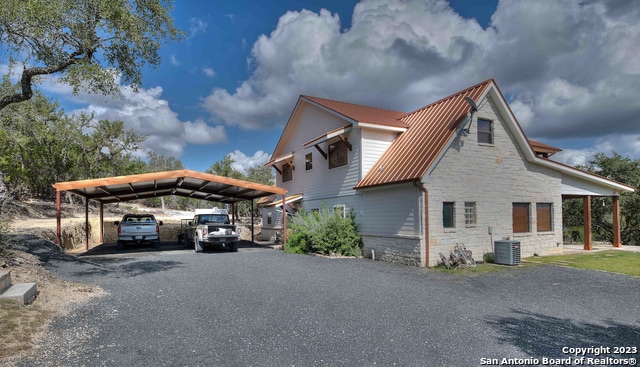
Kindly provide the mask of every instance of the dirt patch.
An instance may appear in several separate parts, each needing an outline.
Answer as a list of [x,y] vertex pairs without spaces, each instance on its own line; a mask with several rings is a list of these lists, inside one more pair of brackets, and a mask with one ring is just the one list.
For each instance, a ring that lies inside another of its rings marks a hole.
[[[36,256],[25,252],[13,249],[8,251],[0,261],[0,268],[11,270],[12,284],[36,282],[37,296],[30,304],[22,306],[12,302],[0,302],[0,330],[3,336],[3,341],[0,345],[0,360],[5,361],[9,365],[12,358],[18,358],[21,354],[30,352],[35,344],[42,335],[54,318],[66,314],[76,307],[80,306],[93,298],[106,294],[101,288],[94,285],[70,282],[59,279],[46,269]],[[43,247],[47,241],[43,239]]]

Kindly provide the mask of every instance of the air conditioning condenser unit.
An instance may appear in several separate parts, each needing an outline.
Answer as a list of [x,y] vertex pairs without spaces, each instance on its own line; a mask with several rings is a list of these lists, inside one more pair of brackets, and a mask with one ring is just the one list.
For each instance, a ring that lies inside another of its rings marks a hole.
[[494,242],[494,261],[496,264],[511,265],[520,265],[521,261],[521,246],[520,241],[510,240],[499,240]]

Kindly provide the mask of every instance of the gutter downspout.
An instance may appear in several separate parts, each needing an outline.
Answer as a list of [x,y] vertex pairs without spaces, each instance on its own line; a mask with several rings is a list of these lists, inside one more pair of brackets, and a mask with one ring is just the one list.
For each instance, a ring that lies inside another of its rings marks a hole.
[[424,267],[428,267],[429,263],[429,216],[428,203],[429,205],[428,198],[428,191],[423,182],[416,179],[413,183],[416,188],[421,191],[424,198],[424,230],[425,252],[425,258]]

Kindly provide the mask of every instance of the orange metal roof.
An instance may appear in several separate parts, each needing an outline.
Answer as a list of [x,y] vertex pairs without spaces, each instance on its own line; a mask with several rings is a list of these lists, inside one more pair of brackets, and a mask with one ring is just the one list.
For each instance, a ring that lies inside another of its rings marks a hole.
[[351,119],[359,122],[394,127],[407,128],[406,124],[400,120],[406,113],[401,112],[366,106],[338,101],[304,95],[302,97],[308,100],[316,103],[344,116]]
[[534,151],[535,153],[539,153],[548,154],[548,156],[550,156],[561,151],[562,151],[562,149],[549,145],[529,139],[528,140],[530,145]]
[[417,180],[422,178],[454,135],[457,129],[469,112],[470,107],[463,97],[470,97],[477,102],[494,79],[490,79],[405,115],[401,120],[410,127],[406,131],[399,135],[362,180],[355,187],[360,188]]
[[75,181],[54,183],[53,187],[58,191],[67,191],[72,192],[92,200],[107,203],[173,195],[226,203],[230,203],[258,198],[275,194],[285,195],[286,189],[189,170],[170,171]]

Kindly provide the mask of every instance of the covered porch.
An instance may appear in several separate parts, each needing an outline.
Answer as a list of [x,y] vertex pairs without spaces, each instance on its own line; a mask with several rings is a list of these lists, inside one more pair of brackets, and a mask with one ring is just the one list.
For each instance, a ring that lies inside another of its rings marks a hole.
[[612,243],[613,248],[620,248],[623,244],[621,238],[620,201],[620,195],[629,192],[636,191],[633,187],[620,183],[583,171],[575,170],[575,175],[563,175],[562,180],[562,200],[573,199],[582,199],[583,225],[583,250],[589,251],[593,250],[593,237],[592,202],[594,198],[603,197],[610,197],[612,201],[611,209],[612,227],[613,230]]

